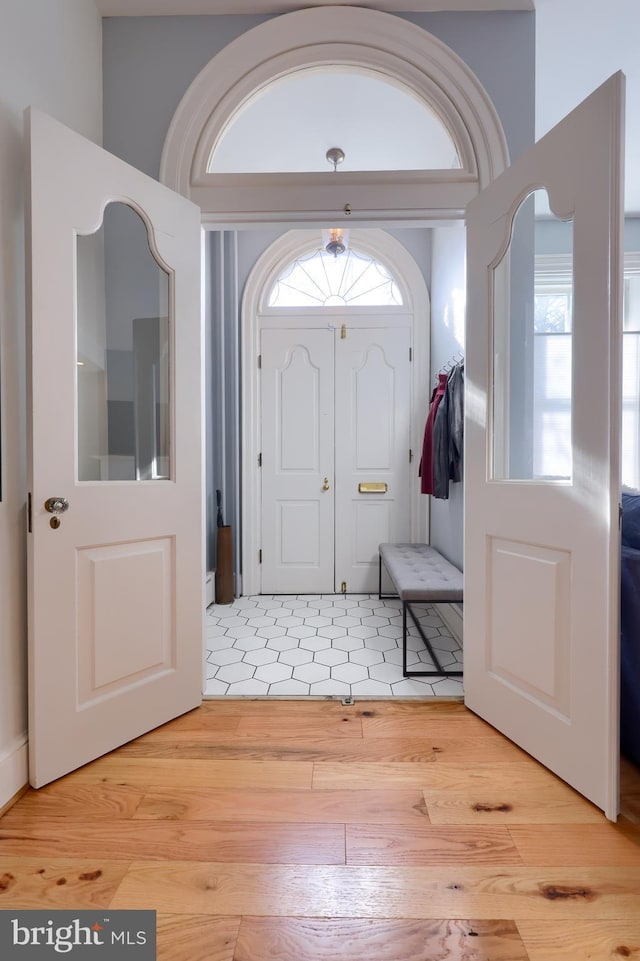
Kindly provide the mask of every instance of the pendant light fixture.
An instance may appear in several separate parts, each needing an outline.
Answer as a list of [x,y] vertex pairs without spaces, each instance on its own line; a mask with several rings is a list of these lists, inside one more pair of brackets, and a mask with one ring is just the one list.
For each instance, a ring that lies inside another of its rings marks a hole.
[[[340,227],[331,227],[322,231],[322,240],[324,249],[335,257],[337,257],[346,251],[348,238],[348,231]],[[339,147],[330,147],[326,153],[326,160],[333,165],[334,172],[337,172],[338,165],[344,161],[345,157],[344,151]]]

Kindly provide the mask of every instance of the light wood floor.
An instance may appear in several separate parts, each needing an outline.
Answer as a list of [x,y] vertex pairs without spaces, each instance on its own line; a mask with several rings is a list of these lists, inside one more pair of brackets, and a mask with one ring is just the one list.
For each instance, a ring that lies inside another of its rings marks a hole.
[[143,908],[158,911],[158,958],[163,961],[591,961],[640,959],[640,829],[638,772],[625,765],[625,816],[614,826],[578,795],[457,702],[361,702],[236,700],[211,702],[39,791],[29,791],[0,821],[0,907]]

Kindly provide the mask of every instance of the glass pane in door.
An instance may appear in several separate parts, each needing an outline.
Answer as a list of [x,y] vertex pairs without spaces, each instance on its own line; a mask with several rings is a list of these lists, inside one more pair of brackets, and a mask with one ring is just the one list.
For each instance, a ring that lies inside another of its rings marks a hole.
[[532,480],[540,482],[567,482],[572,477],[572,340],[573,318],[573,222],[556,219],[549,212],[546,190],[531,193],[520,205],[514,217],[509,247],[493,272],[492,480]]
[[170,276],[152,252],[146,223],[133,208],[120,202],[107,205],[102,223],[95,233],[77,236],[77,476],[79,481],[121,481],[169,479],[171,472],[170,427]]

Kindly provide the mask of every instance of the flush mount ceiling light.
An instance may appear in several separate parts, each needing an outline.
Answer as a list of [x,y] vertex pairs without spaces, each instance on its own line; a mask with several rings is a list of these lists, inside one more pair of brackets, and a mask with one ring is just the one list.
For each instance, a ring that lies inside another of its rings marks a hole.
[[[339,227],[332,227],[322,231],[322,240],[325,250],[335,257],[345,252],[346,248],[348,232]],[[339,147],[330,147],[325,154],[327,162],[333,164],[335,173],[339,164],[343,162],[345,158],[345,152]]]

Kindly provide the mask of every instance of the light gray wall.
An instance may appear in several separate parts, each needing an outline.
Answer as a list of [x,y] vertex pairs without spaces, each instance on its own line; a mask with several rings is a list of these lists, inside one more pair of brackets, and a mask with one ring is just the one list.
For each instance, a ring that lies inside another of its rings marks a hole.
[[162,148],[169,124],[182,97],[195,77],[211,58],[238,36],[269,18],[264,16],[233,15],[229,16],[192,16],[107,18],[103,22],[104,143],[106,148],[153,177],[158,178]]
[[534,142],[535,16],[533,12],[513,12],[509,12],[401,14],[403,18],[415,23],[433,34],[449,46],[471,68],[485,88],[497,111],[504,129],[512,161]]
[[[432,385],[435,384],[437,372],[464,353],[464,311],[466,295],[466,232],[463,224],[457,223],[449,226],[434,229],[432,238],[431,333],[431,347]],[[463,563],[463,483],[451,483],[449,489],[449,500],[430,498],[431,509],[430,520],[430,543],[461,570]]]
[[0,355],[2,475],[2,501],[0,505],[0,808],[23,786],[27,778],[26,751],[26,583],[25,562],[26,430],[25,358],[24,167],[23,110],[31,103],[95,141],[101,139],[101,26],[94,4],[85,0],[2,0],[0,38]]

